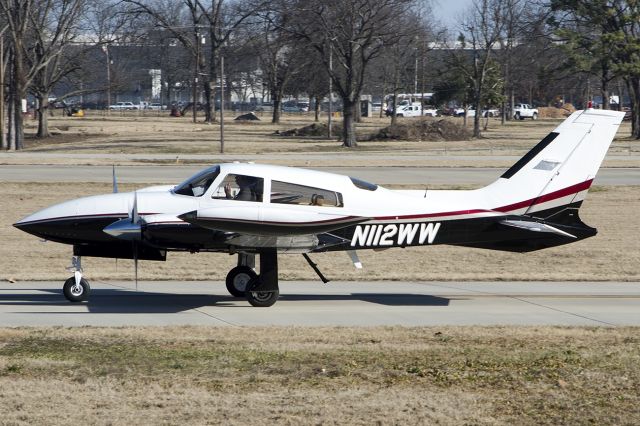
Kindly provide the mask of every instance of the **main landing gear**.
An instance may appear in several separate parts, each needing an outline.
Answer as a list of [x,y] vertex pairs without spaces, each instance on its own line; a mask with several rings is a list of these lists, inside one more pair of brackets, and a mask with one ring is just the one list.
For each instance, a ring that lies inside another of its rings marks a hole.
[[226,278],[226,285],[230,294],[236,297],[246,297],[249,303],[255,307],[269,307],[276,303],[279,297],[277,253],[275,249],[270,249],[260,252],[260,272],[259,276],[253,269],[255,265],[255,255],[240,254],[238,260],[238,265],[229,272]]
[[67,269],[73,272],[73,276],[66,280],[63,286],[63,293],[66,299],[72,302],[81,302],[87,300],[91,290],[88,281],[82,277],[81,256],[72,256],[72,265]]

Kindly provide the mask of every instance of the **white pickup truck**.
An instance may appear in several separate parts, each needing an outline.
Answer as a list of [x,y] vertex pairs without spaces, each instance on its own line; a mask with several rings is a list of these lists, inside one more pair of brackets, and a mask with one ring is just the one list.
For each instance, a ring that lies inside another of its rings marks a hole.
[[413,103],[411,104],[401,105],[396,108],[396,117],[416,117],[425,116],[436,117],[438,113],[436,109],[423,109],[421,103]]
[[514,118],[517,119],[523,120],[526,118],[530,118],[533,120],[537,120],[538,116],[538,109],[532,107],[528,104],[516,104],[514,110]]

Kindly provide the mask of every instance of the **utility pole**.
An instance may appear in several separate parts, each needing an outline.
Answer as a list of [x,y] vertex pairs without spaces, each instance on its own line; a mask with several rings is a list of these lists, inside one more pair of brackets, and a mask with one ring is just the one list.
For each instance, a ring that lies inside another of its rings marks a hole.
[[418,49],[416,46],[415,53],[416,51],[415,58],[415,64],[414,83],[414,92],[412,93],[417,94],[418,92]]
[[[224,153],[224,56],[220,54],[220,92],[221,96],[220,109],[220,153]],[[215,109],[215,99],[214,101],[214,111]]]
[[110,66],[111,62],[110,57],[108,45],[103,45],[103,47],[102,48],[106,55],[106,62],[107,68],[106,66],[107,78],[107,115],[110,115],[111,95],[111,77]]
[[328,111],[328,139],[332,139],[332,72],[333,68],[332,65],[332,45],[330,39],[329,62],[329,91],[328,98],[329,96]]
[[195,38],[196,38],[195,45],[195,57],[194,78],[192,90],[192,98],[193,120],[194,125],[197,120],[197,91],[199,71],[200,51],[200,37],[199,32],[196,31]]

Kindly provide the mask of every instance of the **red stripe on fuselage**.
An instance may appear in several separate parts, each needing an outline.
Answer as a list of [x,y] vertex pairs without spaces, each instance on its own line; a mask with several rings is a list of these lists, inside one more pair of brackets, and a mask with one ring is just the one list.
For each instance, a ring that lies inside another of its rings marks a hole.
[[540,204],[570,195],[573,195],[590,188],[593,180],[589,180],[566,188],[543,195],[533,199],[497,208],[494,210],[502,212],[509,212],[511,211],[530,207],[534,205]]
[[592,184],[593,179],[556,191],[538,197],[489,210],[476,209],[436,213],[408,215],[404,216],[393,216],[375,217],[374,220],[398,220],[419,219],[436,217],[457,216],[493,212],[498,212],[505,213],[543,203],[567,196],[576,194],[582,191],[589,189]]

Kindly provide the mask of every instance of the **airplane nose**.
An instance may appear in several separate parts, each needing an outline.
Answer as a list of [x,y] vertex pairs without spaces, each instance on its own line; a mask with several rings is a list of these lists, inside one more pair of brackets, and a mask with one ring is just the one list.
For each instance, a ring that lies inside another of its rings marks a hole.
[[55,232],[53,228],[51,223],[48,223],[40,221],[29,221],[27,216],[27,218],[13,224],[14,227],[22,231],[42,238],[49,239],[49,235],[53,232]]

